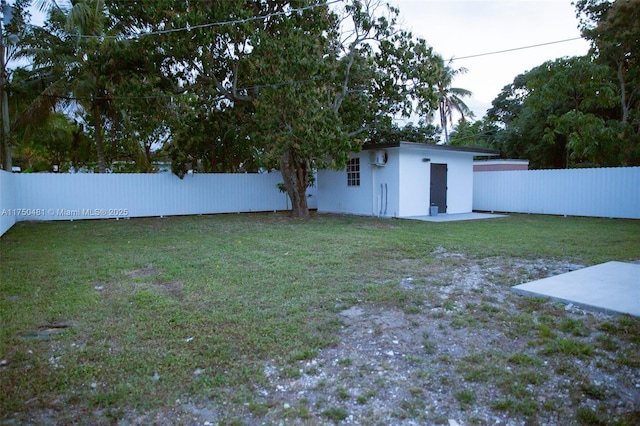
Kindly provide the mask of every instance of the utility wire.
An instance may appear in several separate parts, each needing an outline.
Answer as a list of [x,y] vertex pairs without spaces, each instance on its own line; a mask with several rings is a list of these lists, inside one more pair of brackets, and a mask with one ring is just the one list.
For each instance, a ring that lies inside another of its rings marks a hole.
[[[538,44],[503,50],[472,55],[456,58],[451,58],[450,61],[453,61],[472,58],[492,55],[527,49],[582,39],[581,37],[577,37],[573,38]],[[308,82],[321,81],[317,78],[311,78],[311,79],[288,81],[269,84],[238,88],[237,90],[249,91],[257,89],[268,88],[274,88],[283,86],[308,83]],[[181,94],[163,95],[131,97],[123,96],[116,96],[103,99],[117,100],[118,99],[147,99],[160,98],[168,96],[174,96],[185,95],[189,93],[185,93]],[[83,100],[86,98],[80,98],[41,94],[40,96],[51,97],[69,100]],[[343,0],[336,0],[325,4],[335,3]]]
[[[331,5],[337,3],[343,2],[345,0],[333,0],[322,3],[314,4],[303,7],[295,8],[285,11],[269,13],[269,14],[234,20],[214,22],[204,24],[192,25],[188,25],[184,27],[138,33],[128,37],[128,40],[150,35],[157,35],[194,30],[219,26],[232,25],[268,19],[272,17],[283,16],[295,13]],[[79,38],[92,39],[117,39],[122,36],[94,35],[71,34],[71,35]]]
[[471,55],[460,57],[454,57],[449,60],[454,61],[459,60],[479,57],[492,55],[521,50],[527,49],[549,45],[561,43],[583,39],[580,37],[576,37],[574,38],[560,40],[533,45],[525,46],[503,50]]

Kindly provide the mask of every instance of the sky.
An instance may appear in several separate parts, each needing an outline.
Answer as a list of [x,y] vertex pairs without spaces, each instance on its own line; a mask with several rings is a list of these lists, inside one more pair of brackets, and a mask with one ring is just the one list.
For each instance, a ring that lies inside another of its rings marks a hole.
[[[445,59],[468,56],[528,46],[580,37],[575,10],[570,0],[388,0],[391,4],[399,8],[403,27],[412,31],[416,37],[424,38]],[[493,55],[456,60],[451,65],[456,68],[467,68],[467,73],[456,78],[453,86],[473,91],[473,95],[464,102],[473,110],[476,119],[481,119],[503,87],[513,82],[516,76],[548,61],[565,56],[585,55],[589,48],[587,41],[582,39]]]

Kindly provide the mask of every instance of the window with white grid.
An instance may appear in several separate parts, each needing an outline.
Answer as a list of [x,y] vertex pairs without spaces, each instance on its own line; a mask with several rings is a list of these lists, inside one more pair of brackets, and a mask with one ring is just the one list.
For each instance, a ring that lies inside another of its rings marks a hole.
[[353,158],[348,161],[347,167],[347,182],[348,186],[360,186],[360,158]]

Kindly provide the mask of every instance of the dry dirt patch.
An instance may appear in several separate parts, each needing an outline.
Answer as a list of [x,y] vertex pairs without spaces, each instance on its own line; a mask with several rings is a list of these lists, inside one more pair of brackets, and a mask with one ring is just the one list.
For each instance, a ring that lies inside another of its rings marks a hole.
[[[509,291],[510,285],[577,269],[582,265],[544,260],[465,259],[464,255],[442,252],[436,254],[442,259],[455,259],[457,266],[452,271],[443,264],[429,265],[430,276],[415,276],[398,279],[398,286],[425,300],[424,304],[408,305],[403,309],[359,303],[341,311],[339,316],[343,326],[335,345],[320,351],[311,359],[297,362],[294,366],[273,362],[264,367],[271,388],[262,390],[263,402],[269,409],[259,421],[302,424],[508,424],[566,424],[576,421],[576,413],[598,413],[610,419],[634,413],[640,403],[640,374],[635,368],[610,368],[606,361],[617,354],[595,349],[589,349],[590,354],[553,352],[553,342],[574,342],[587,348],[598,348],[598,324],[606,323],[610,317],[539,300],[528,300]],[[582,324],[589,333],[555,332],[556,338],[543,339],[545,321],[551,324]],[[250,414],[246,419],[251,424],[259,419]]]
[[152,265],[149,265],[145,267],[132,270],[126,272],[125,275],[130,278],[144,278],[159,275],[160,271],[159,269]]

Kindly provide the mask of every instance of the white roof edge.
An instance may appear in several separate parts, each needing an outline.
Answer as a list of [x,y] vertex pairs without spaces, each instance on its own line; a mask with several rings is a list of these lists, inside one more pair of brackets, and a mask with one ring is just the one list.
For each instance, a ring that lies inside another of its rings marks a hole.
[[397,146],[409,148],[413,148],[428,151],[441,151],[465,154],[476,156],[498,156],[499,152],[494,150],[482,148],[469,147],[445,145],[437,145],[403,141],[396,145]]

